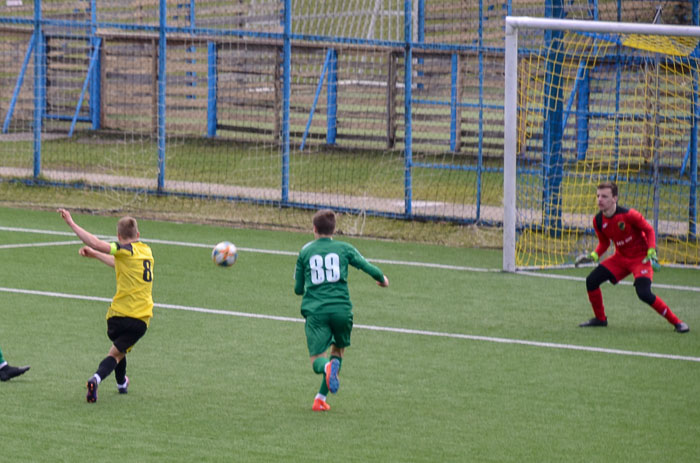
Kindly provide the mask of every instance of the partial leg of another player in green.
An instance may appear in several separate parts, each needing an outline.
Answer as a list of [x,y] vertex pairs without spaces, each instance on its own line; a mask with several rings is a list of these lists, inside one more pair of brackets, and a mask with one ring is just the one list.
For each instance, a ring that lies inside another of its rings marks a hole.
[[14,367],[8,364],[3,357],[2,351],[0,348],[0,381],[7,381],[13,378],[23,374],[30,369],[30,366]]

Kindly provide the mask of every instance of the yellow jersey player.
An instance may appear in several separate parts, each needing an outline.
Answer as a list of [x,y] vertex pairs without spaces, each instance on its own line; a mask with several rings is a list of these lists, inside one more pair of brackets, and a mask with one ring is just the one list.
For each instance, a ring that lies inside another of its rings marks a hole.
[[94,258],[115,269],[117,289],[107,313],[107,335],[113,343],[107,356],[101,361],[96,372],[87,382],[87,402],[96,403],[98,386],[114,370],[118,392],[124,394],[128,392],[129,380],[126,374],[126,355],[134,345],[146,332],[153,313],[152,289],[154,260],[150,247],[139,240],[140,236],[136,220],[129,216],[119,219],[117,226],[117,242],[111,243],[101,240],[75,223],[72,218],[70,212],[65,209],[57,209],[61,216],[74,232],[86,245],[78,251],[81,256]]

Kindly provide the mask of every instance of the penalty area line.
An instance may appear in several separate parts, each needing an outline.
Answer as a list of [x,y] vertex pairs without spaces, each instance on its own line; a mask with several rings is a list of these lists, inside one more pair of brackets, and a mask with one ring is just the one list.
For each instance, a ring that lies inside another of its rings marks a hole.
[[[507,344],[521,345],[554,349],[560,349],[618,355],[696,362],[700,363],[700,357],[694,357],[648,352],[644,352],[555,343],[462,334],[401,328],[385,327],[371,325],[355,324],[355,328],[372,331],[457,339]],[[158,308],[228,316],[299,323],[304,323],[304,319],[243,312],[222,310],[171,304],[154,303],[154,307]],[[23,294],[103,302],[111,302],[111,298],[78,295],[62,293],[0,287],[0,292]]]

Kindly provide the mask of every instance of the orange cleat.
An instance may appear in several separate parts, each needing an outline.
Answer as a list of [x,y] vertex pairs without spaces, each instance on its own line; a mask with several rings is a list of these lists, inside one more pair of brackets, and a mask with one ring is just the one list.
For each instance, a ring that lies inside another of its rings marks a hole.
[[313,411],[328,411],[331,409],[330,405],[326,402],[320,399],[315,399],[312,408]]

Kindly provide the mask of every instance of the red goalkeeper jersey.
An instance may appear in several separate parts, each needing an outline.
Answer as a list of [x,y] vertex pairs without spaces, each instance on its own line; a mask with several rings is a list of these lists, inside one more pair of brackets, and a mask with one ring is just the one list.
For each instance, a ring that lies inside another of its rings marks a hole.
[[610,243],[614,244],[616,253],[628,258],[646,257],[648,249],[656,247],[654,229],[638,211],[617,206],[616,210],[612,217],[606,217],[601,211],[596,215],[593,221],[594,228],[599,241],[595,251],[600,257],[609,247]]

